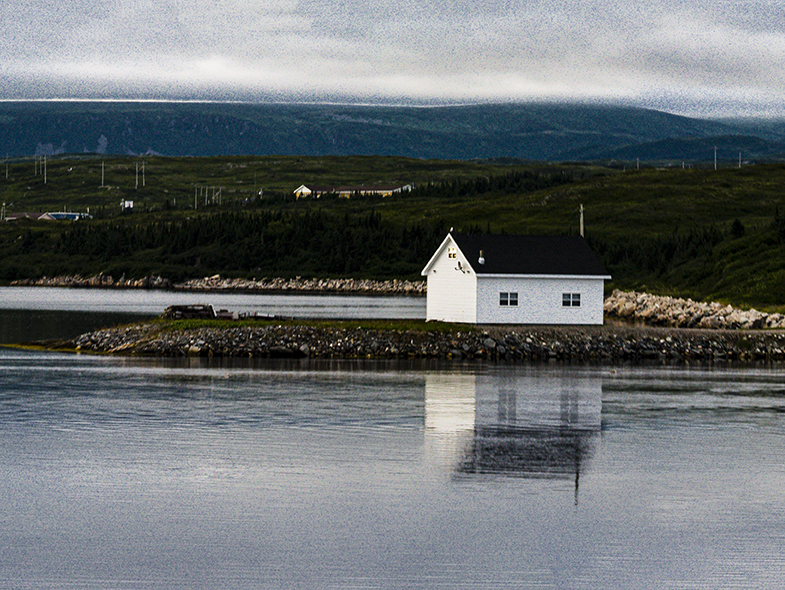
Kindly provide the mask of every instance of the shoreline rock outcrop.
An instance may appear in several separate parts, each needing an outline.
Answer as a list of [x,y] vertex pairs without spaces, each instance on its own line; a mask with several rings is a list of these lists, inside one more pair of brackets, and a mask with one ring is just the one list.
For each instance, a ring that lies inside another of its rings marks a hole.
[[647,362],[668,362],[785,361],[785,331],[771,331],[682,329],[617,325],[581,327],[497,327],[426,331],[335,327],[297,323],[180,329],[172,324],[150,322],[87,333],[66,344],[66,348],[82,352],[171,357],[214,357],[367,359],[435,359],[512,361]]
[[715,302],[707,303],[640,292],[624,292],[616,290],[604,302],[605,317],[616,318],[652,326],[662,326],[682,328],[719,329],[742,329],[749,330],[769,328],[785,328],[785,316],[778,313],[770,314],[753,309],[743,310]]

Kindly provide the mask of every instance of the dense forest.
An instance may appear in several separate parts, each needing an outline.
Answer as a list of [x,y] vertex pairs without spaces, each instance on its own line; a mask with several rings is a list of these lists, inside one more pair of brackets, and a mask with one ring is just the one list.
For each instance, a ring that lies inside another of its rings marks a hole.
[[294,274],[310,276],[342,276],[391,278],[412,275],[432,253],[433,245],[443,238],[444,226],[437,224],[418,224],[398,226],[383,222],[379,213],[370,212],[354,215],[322,211],[264,211],[240,212],[228,211],[175,221],[158,221],[143,225],[117,223],[79,224],[60,234],[52,246],[42,244],[57,257],[108,261],[105,272],[120,275],[137,276],[152,271],[178,280],[189,274],[219,272],[231,275],[290,276]]
[[[359,210],[351,210],[335,196],[323,196],[317,205],[290,209],[283,206],[293,198],[275,192],[265,199],[243,204],[227,203],[226,207],[211,207],[196,215],[175,215],[168,203],[163,204],[163,214],[140,217],[132,215],[106,218],[103,208],[98,210],[97,221],[68,224],[56,231],[49,227],[28,227],[15,242],[4,247],[5,262],[0,264],[0,280],[8,281],[67,273],[100,272],[114,276],[138,277],[153,273],[175,280],[219,272],[229,276],[350,276],[356,278],[414,278],[450,228],[440,219],[406,222],[383,216],[373,205],[382,203],[381,197],[366,198]],[[386,201],[453,200],[493,193],[524,193],[573,182],[571,172],[541,173],[523,171],[463,180],[424,184]],[[488,230],[475,223],[467,223],[460,227],[460,231],[475,232]]]

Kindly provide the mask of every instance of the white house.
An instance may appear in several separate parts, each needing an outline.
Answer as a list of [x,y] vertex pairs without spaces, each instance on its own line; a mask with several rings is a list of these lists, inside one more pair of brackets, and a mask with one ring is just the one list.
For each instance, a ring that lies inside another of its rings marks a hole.
[[583,238],[578,236],[532,236],[455,234],[449,233],[422,271],[422,275],[427,277],[427,320],[484,324],[548,324],[557,325],[578,324],[603,324],[604,281],[612,278]]

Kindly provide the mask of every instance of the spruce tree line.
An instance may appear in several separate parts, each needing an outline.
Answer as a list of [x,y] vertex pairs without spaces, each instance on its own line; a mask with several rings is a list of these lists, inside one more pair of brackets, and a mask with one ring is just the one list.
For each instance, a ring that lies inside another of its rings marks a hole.
[[388,278],[410,277],[418,271],[444,236],[440,223],[420,223],[399,225],[383,221],[380,214],[374,211],[353,215],[322,210],[306,211],[253,211],[227,211],[173,221],[161,221],[140,225],[117,222],[94,224],[75,224],[60,235],[53,249],[56,254],[101,261],[115,273],[136,274],[134,267],[142,256],[152,272],[165,268],[179,276],[219,272],[232,275],[281,276],[343,276]]

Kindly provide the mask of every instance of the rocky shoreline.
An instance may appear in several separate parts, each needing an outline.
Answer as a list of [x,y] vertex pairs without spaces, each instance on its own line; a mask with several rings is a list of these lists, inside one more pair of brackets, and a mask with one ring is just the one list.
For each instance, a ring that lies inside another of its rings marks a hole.
[[504,361],[595,361],[603,362],[642,361],[669,362],[785,361],[785,332],[771,331],[681,329],[619,325],[580,327],[513,327],[467,328],[444,331],[433,331],[331,327],[301,323],[179,329],[176,324],[151,322],[88,333],[66,343],[60,343],[60,347],[82,352],[175,357],[341,358],[416,359],[482,359]]
[[[91,332],[72,340],[43,346],[80,352],[175,357],[383,358],[388,359],[432,358],[445,359],[485,359],[511,361],[598,361],[602,362],[643,361],[671,362],[785,361],[785,316],[750,310],[741,310],[717,303],[703,303],[645,293],[614,291],[604,304],[606,324],[602,326],[529,327],[525,326],[462,327],[436,326],[432,329],[403,330],[336,327],[316,322],[254,322],[226,326],[183,329],[173,322],[152,322]],[[425,282],[336,280],[268,279],[253,281],[227,279],[215,276],[178,285],[154,281],[147,288],[179,288],[191,290],[300,291],[423,295]],[[84,285],[74,278],[58,280],[56,284],[36,282],[36,286],[70,286],[105,287],[109,279],[94,277]],[[125,286],[120,282],[110,281],[112,287]]]
[[785,316],[778,313],[770,314],[753,309],[743,310],[715,302],[708,303],[638,292],[624,292],[616,290],[604,302],[605,318],[619,318],[628,321],[648,325],[684,328],[719,329],[778,329],[785,328]]
[[248,279],[226,278],[216,275],[178,283],[159,276],[148,276],[141,279],[127,279],[123,276],[116,280],[110,275],[99,274],[91,277],[84,277],[80,275],[49,277],[37,279],[24,279],[11,282],[11,286],[120,289],[153,289],[185,291],[290,292],[323,293],[353,293],[399,295],[425,295],[426,281],[347,279],[305,279],[297,277],[291,279],[277,278]]

